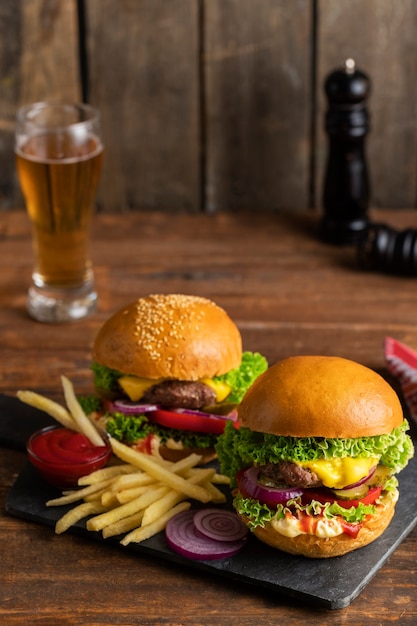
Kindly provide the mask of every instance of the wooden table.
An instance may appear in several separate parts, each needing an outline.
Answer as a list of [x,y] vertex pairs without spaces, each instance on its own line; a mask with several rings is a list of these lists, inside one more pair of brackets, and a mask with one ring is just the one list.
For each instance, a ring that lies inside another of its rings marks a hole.
[[[83,322],[67,325],[42,325],[29,319],[24,308],[32,264],[29,223],[24,212],[0,214],[0,392],[12,395],[20,388],[29,388],[62,400],[59,376],[62,372],[72,380],[78,393],[91,392],[90,351],[96,330],[113,311],[140,296],[160,292],[187,293],[208,296],[226,309],[240,328],[245,349],[262,351],[271,363],[292,354],[314,353],[333,354],[352,358],[383,372],[384,368],[382,341],[389,334],[417,349],[417,279],[359,272],[353,248],[323,245],[317,238],[317,217],[310,214],[287,215],[259,214],[174,215],[148,214],[101,215],[94,217],[92,251],[100,303],[96,314]],[[0,617],[3,624],[58,624],[62,625],[141,624],[297,624],[305,621],[309,625],[388,623],[415,624],[417,619],[417,530],[413,530],[351,606],[333,612],[181,567],[69,534],[56,537],[49,528],[5,515],[4,500],[14,480],[27,461],[23,453],[0,447],[0,492],[2,501],[0,513]],[[416,226],[416,212],[404,211],[375,215],[397,227]]]

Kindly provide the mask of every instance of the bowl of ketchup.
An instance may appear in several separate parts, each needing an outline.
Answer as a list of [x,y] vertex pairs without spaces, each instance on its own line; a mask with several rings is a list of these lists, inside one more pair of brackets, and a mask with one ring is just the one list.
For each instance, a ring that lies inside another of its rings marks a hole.
[[56,487],[61,488],[76,487],[79,478],[105,466],[111,457],[112,451],[109,442],[103,442],[103,446],[97,446],[91,443],[85,435],[61,426],[50,426],[33,433],[27,443],[27,450],[30,461],[47,482]]

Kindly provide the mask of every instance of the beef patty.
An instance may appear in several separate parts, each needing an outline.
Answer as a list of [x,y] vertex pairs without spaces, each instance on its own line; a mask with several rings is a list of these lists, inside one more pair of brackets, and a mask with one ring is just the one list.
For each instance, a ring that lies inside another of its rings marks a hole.
[[167,380],[148,389],[141,399],[141,402],[152,404],[159,404],[166,407],[177,408],[200,409],[205,406],[216,404],[216,396],[215,391],[203,383],[191,381]]
[[282,461],[278,463],[269,463],[260,467],[260,471],[259,478],[261,481],[287,485],[290,486],[303,488],[322,487],[322,482],[317,475],[311,470],[290,461]]

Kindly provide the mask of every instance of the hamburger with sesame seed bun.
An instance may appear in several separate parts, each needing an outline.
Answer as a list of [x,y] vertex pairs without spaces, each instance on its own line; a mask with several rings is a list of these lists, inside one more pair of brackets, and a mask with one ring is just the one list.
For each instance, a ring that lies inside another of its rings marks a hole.
[[280,361],[273,365],[254,382],[239,405],[239,429],[226,427],[216,446],[222,472],[230,477],[234,496],[233,504],[239,515],[258,539],[279,550],[312,558],[322,558],[339,556],[371,543],[384,532],[392,519],[399,494],[396,474],[404,468],[415,452],[399,399],[392,387],[376,372],[356,362],[335,356],[295,356]]
[[101,405],[88,411],[101,421],[112,436],[147,452],[157,452],[166,458],[175,460],[193,451],[203,453],[204,461],[215,457],[214,446],[227,421],[233,422],[237,419],[236,407],[249,386],[267,367],[266,359],[258,353],[242,352],[241,333],[226,312],[212,301],[203,297],[177,294],[154,294],[139,299],[124,307],[107,320],[97,333],[92,350],[94,381]]

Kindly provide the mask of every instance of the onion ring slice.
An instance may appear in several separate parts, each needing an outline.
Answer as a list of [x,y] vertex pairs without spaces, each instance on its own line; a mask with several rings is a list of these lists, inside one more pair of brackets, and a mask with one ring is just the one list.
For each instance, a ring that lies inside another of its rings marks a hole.
[[217,541],[225,542],[228,541],[238,541],[245,538],[248,532],[248,528],[241,520],[236,513],[218,508],[204,508],[197,511],[194,515],[193,521],[197,529],[206,536]]
[[147,404],[136,402],[127,401],[120,399],[118,400],[114,400],[110,408],[111,412],[115,411],[119,411],[127,415],[132,414],[140,414],[155,411],[163,407],[155,404]]
[[257,500],[271,508],[275,508],[280,504],[285,504],[288,500],[296,498],[304,494],[304,489],[296,487],[284,486],[283,488],[269,487],[258,482],[259,468],[253,465],[252,467],[240,470],[237,475],[237,483],[239,490],[243,496]]
[[180,513],[171,518],[168,522],[165,531],[166,540],[169,547],[178,554],[192,560],[213,560],[227,558],[237,554],[246,544],[246,539],[234,541],[216,541],[202,534],[196,527],[194,523],[194,517],[195,511],[191,510],[187,510]]

